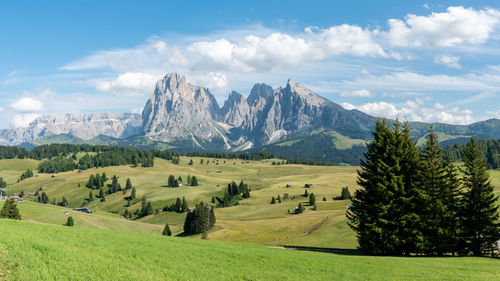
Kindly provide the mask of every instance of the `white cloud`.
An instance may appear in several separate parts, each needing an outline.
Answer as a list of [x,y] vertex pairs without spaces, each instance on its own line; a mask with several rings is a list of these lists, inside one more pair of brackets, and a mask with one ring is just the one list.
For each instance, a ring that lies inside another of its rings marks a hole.
[[461,67],[461,65],[459,63],[460,57],[456,56],[452,56],[441,54],[439,54],[434,57],[434,63],[439,64],[445,65],[449,67],[460,69]]
[[33,113],[27,113],[25,114],[17,114],[12,117],[11,124],[13,128],[23,127],[27,127],[30,123],[40,116],[39,114]]
[[402,104],[383,102],[374,102],[362,104],[358,106],[348,103],[343,103],[342,106],[348,110],[357,109],[373,116],[394,119],[398,118],[402,120],[430,122],[436,122],[452,124],[469,124],[477,121],[472,115],[473,111],[466,109],[461,109],[457,107],[448,107],[438,103],[433,107],[427,107],[415,101],[408,100]]
[[42,110],[43,109],[43,105],[41,101],[35,98],[31,98],[27,97],[26,98],[22,98],[10,104],[10,108],[15,111],[18,112],[26,113],[31,112],[38,112]]
[[154,89],[154,85],[161,76],[151,75],[153,74],[134,72],[127,72],[119,75],[115,78],[105,80],[101,80],[97,82],[96,86],[97,90],[111,92],[121,95],[141,95],[145,92],[150,92]]
[[375,96],[375,94],[365,89],[361,89],[359,90],[349,91],[345,91],[340,94],[343,97],[371,97]]
[[388,23],[390,30],[386,33],[387,39],[391,45],[401,47],[450,47],[465,43],[474,44],[480,44],[485,42],[491,37],[494,30],[500,19],[500,11],[491,9],[476,10],[472,8],[465,8],[460,6],[447,8],[446,12],[438,13],[433,12],[428,16],[419,16],[411,14],[407,15],[404,20],[396,19],[389,19]]

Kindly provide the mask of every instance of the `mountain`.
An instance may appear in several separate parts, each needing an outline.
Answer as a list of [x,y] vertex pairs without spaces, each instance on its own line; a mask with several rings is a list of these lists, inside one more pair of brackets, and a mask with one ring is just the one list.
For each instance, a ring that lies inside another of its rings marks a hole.
[[86,140],[91,139],[99,135],[105,135],[117,138],[127,138],[141,132],[142,124],[141,116],[137,114],[127,113],[111,113],[70,114],[41,116],[30,123],[27,128],[5,129],[0,130],[0,144],[14,145],[26,142],[33,142],[45,136],[64,134],[71,135]]
[[[280,156],[304,158],[313,158],[331,162],[356,164],[365,148],[365,143],[371,139],[371,132],[378,118],[366,114],[357,110],[346,110],[341,106],[317,94],[290,77],[285,86],[274,89],[268,85],[260,83],[254,85],[246,98],[243,94],[233,91],[221,108],[208,88],[189,83],[186,78],[176,73],[169,73],[157,82],[155,89],[145,104],[142,115],[126,113],[71,114],[39,117],[27,127],[0,131],[0,142],[4,144],[15,144],[30,142],[36,144],[55,142],[123,145],[145,148],[169,148],[179,152],[198,151],[268,151]],[[454,125],[435,123],[410,122],[411,133],[419,145],[424,144],[427,133],[431,125],[443,144],[451,144],[465,142],[472,136],[479,138],[500,138],[500,120],[492,119],[468,125]]]

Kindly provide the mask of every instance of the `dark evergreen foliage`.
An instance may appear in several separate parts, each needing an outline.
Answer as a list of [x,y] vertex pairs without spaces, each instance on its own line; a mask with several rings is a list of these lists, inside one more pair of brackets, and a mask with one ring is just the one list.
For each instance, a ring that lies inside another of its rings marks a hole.
[[494,191],[488,175],[485,161],[478,144],[475,139],[471,139],[466,148],[467,148],[463,160],[465,167],[463,170],[464,174],[463,183],[465,190],[463,198],[464,204],[462,230],[462,236],[464,240],[464,245],[466,249],[476,256],[485,255],[489,253],[493,253],[494,248],[497,247],[496,241],[500,240],[500,227],[498,211],[498,196],[494,196]]
[[65,225],[66,226],[74,226],[74,220],[72,216],[69,216],[67,219],[67,221]]
[[7,199],[4,204],[1,210],[0,211],[0,218],[5,218],[18,220],[22,219],[18,208],[16,202],[12,199]]
[[172,233],[168,224],[168,222],[165,226],[164,231],[163,229],[162,235],[167,236],[172,236]]
[[[185,156],[192,157],[201,157],[218,158],[231,159],[252,160],[257,160],[270,159],[275,157],[272,153],[264,152],[247,153],[225,152],[190,152],[185,154],[187,155]],[[201,159],[199,164],[203,164],[203,159]]]
[[212,208],[201,201],[196,207],[191,210],[189,210],[187,215],[185,221],[183,229],[185,234],[193,234],[202,233],[207,231],[212,228],[216,221],[214,212]]
[[[500,140],[487,139],[485,140],[476,140],[478,147],[484,156],[486,160],[486,164],[489,169],[496,169],[500,168]],[[453,162],[457,161],[461,161],[464,157],[467,151],[467,144],[456,144],[445,147],[443,152],[444,158],[448,160]]]

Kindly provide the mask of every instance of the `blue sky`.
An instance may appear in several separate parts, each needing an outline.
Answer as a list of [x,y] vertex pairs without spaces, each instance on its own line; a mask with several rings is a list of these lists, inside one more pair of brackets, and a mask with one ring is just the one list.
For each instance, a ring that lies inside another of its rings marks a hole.
[[73,112],[140,112],[148,97],[153,92],[155,82],[168,72],[176,71],[186,76],[190,82],[209,87],[221,106],[231,89],[247,95],[253,84],[264,82],[276,87],[284,85],[291,76],[320,94],[349,109],[356,108],[372,115],[423,121],[462,124],[493,118],[500,118],[500,4],[489,1],[273,1],[260,1],[101,1],[1,1],[0,7],[0,128],[25,126],[39,115]]

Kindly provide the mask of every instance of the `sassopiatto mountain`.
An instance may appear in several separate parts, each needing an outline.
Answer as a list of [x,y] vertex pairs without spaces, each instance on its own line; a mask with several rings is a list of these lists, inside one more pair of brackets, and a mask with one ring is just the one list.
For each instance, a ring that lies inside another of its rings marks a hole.
[[[335,162],[356,163],[364,149],[364,144],[369,140],[377,118],[356,110],[346,110],[341,106],[317,94],[290,77],[285,86],[274,89],[266,84],[255,84],[247,96],[233,91],[221,108],[209,89],[189,83],[186,78],[176,73],[170,73],[158,81],[154,90],[145,105],[141,115],[125,113],[71,114],[60,116],[41,117],[31,123],[27,128],[7,129],[0,131],[0,138],[4,144],[18,144],[24,142],[45,143],[57,140],[75,140],[71,138],[49,136],[63,134],[77,137],[79,143],[87,141],[130,146],[141,142],[141,148],[148,144],[169,148],[183,152],[190,151],[267,151],[286,156],[304,158],[312,158]],[[480,138],[500,138],[500,120],[492,119],[467,125],[432,124],[417,122],[410,122],[413,136],[422,144],[431,124],[444,144],[465,141],[472,136]]]

